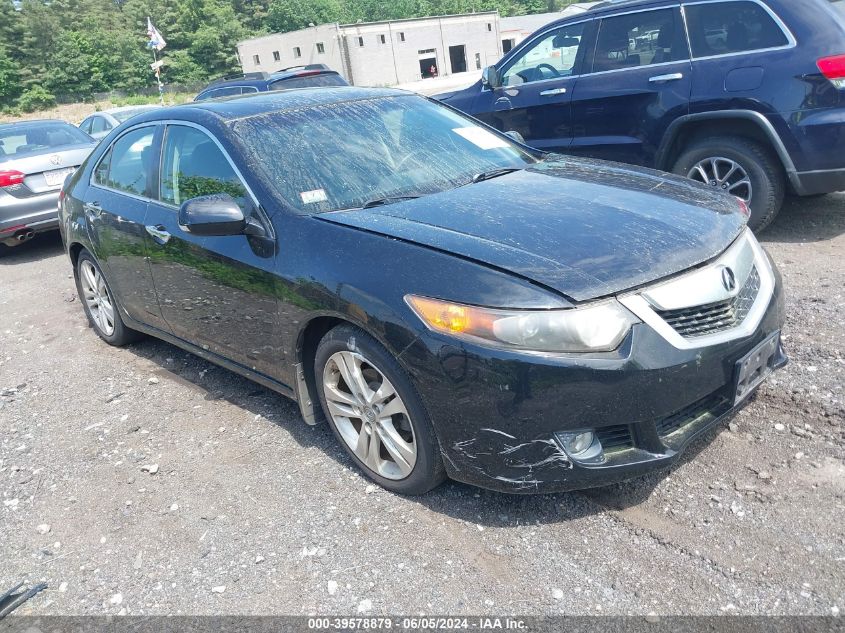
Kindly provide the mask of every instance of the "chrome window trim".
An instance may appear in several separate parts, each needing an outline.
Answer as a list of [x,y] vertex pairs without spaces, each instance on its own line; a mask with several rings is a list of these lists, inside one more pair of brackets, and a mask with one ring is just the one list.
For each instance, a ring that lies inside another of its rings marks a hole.
[[[681,2],[681,9],[692,61],[700,61],[733,57],[747,54],[789,50],[797,46],[797,40],[792,32],[779,16],[765,3],[760,0],[693,0]],[[770,47],[704,56],[695,56],[693,49],[689,32],[688,20],[685,10],[686,6],[722,3],[727,2],[749,2],[760,6],[773,20],[787,39],[787,44],[774,47]]]
[[[114,145],[121,139],[133,131],[147,127],[154,128],[158,125],[158,122],[144,122],[128,128],[113,140],[105,151],[101,154],[91,171],[88,185],[95,188],[128,196],[135,199],[147,201],[151,199],[147,196],[143,196],[97,183],[94,178],[99,166],[106,156],[112,150]],[[155,129],[152,134],[155,135]]]
[[[754,263],[760,277],[760,287],[756,298],[744,321],[735,327],[718,333],[690,338],[683,337],[658,315],[644,295],[648,293],[649,289],[639,290],[618,297],[619,302],[676,348],[684,350],[691,350],[725,343],[752,335],[759,325],[768,309],[774,292],[775,278],[767,256],[749,229],[746,228],[735,245],[729,248],[706,267],[719,267],[725,255],[735,247],[742,248],[747,247],[751,249],[754,255]],[[677,282],[683,275],[669,282]],[[686,274],[693,275],[699,271]],[[663,284],[658,284],[652,287],[658,287]]]

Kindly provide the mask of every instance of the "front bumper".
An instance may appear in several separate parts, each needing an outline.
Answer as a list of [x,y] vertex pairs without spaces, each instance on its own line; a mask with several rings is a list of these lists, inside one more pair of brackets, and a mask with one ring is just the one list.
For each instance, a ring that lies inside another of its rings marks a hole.
[[58,225],[58,202],[60,189],[49,192],[18,198],[0,189],[0,241],[10,238],[16,233],[22,230],[31,230],[35,232],[39,232],[56,229]]
[[[775,287],[761,322],[750,336],[718,345],[678,350],[646,324],[638,324],[616,352],[586,358],[576,355],[529,355],[502,351],[461,343],[429,332],[401,355],[433,420],[449,477],[488,489],[520,493],[551,492],[602,486],[672,465],[693,439],[732,415],[742,405],[733,406],[735,363],[772,333],[781,329],[784,319],[781,279],[775,272]],[[554,438],[554,432],[595,429],[606,451],[606,460],[599,465],[582,465],[569,458]],[[776,370],[787,363],[786,356],[779,343],[773,366]]]

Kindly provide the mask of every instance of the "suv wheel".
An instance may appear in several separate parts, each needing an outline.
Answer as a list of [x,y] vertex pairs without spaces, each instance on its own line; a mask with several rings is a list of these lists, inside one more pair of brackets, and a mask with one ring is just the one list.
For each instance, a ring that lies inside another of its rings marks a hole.
[[677,174],[682,175],[719,189],[742,199],[749,204],[751,214],[748,223],[751,230],[760,231],[771,223],[781,208],[785,193],[785,179],[783,169],[776,157],[764,146],[750,139],[725,137],[711,137],[696,142],[686,147],[671,170]]
[[315,377],[322,408],[336,437],[347,452],[369,477],[388,490],[402,494],[423,494],[440,484],[446,478],[438,442],[421,400],[398,362],[376,340],[357,328],[350,326],[338,326],[329,332],[319,344],[315,359]]
[[137,340],[143,336],[138,332],[127,327],[122,320],[119,307],[98,264],[88,251],[83,251],[78,255],[76,274],[76,283],[78,294],[90,324],[101,339],[114,346],[122,346]]

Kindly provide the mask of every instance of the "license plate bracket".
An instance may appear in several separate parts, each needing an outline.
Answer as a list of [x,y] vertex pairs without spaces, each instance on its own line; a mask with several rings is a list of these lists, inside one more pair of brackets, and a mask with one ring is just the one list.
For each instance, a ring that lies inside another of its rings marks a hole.
[[735,369],[735,389],[734,406],[742,401],[771,374],[780,343],[780,332],[776,331],[770,335],[743,357],[736,362]]

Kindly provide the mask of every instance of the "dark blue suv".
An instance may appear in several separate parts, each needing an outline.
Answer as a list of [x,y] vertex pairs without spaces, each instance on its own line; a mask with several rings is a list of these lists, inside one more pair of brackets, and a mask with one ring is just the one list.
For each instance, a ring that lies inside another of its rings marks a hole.
[[778,213],[785,194],[804,196],[845,190],[845,0],[630,0],[601,3],[586,13],[554,22],[535,33],[484,73],[482,80],[467,89],[436,97],[504,131],[518,131],[530,145],[540,149],[631,163],[683,174],[744,199],[751,207],[750,227],[762,230]]

